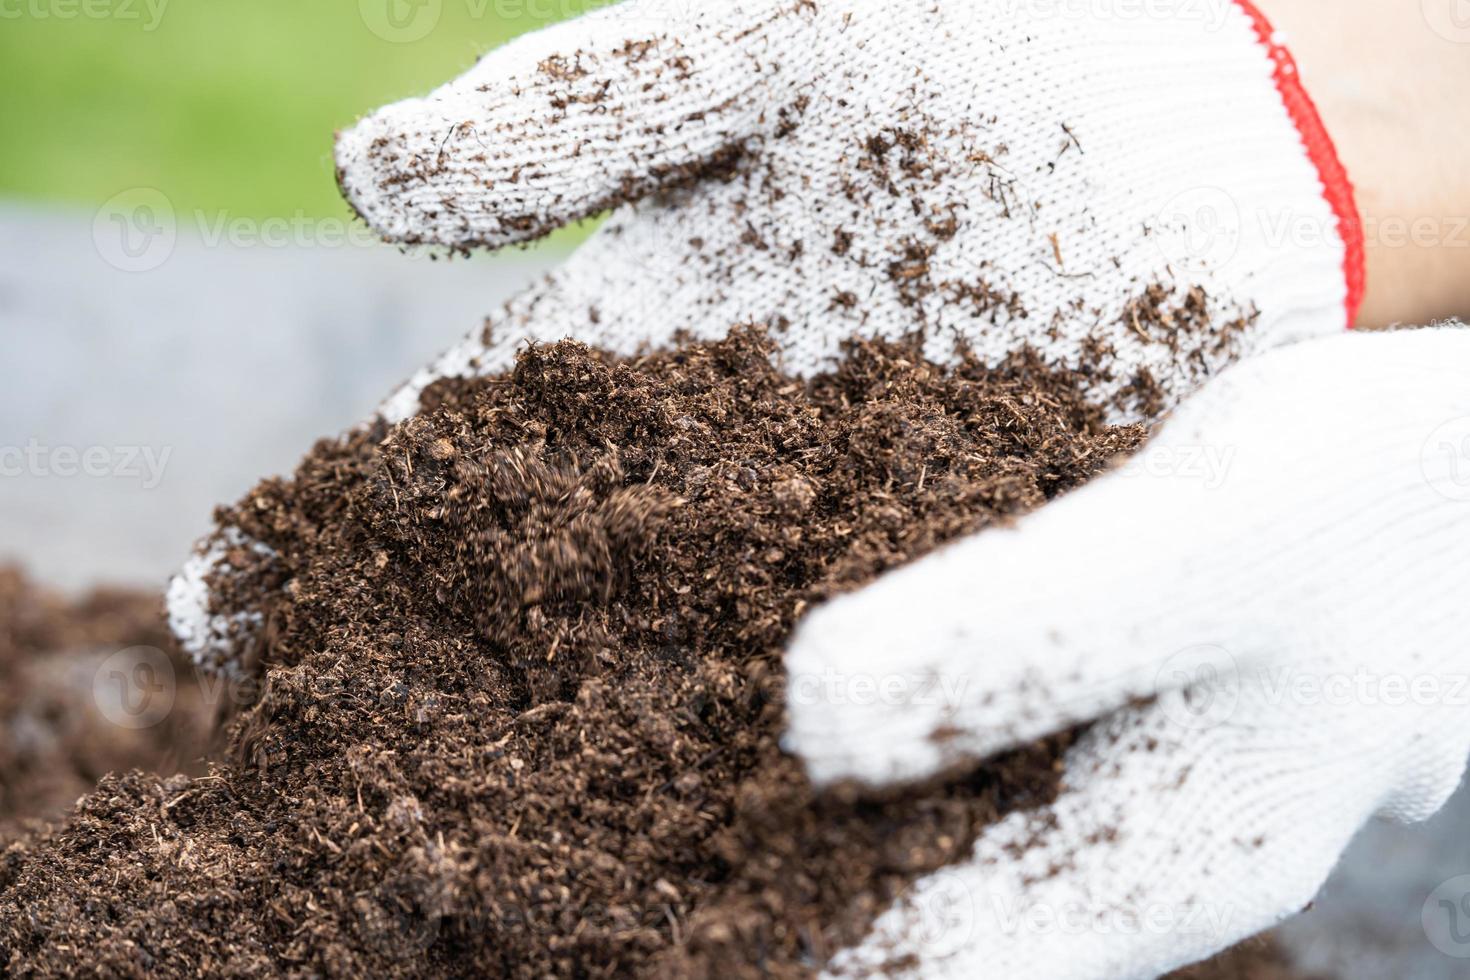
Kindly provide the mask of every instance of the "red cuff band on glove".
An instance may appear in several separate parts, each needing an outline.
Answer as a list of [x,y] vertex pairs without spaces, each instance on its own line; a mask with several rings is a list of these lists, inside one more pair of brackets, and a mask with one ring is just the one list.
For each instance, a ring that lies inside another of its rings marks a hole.
[[1363,300],[1366,280],[1365,247],[1363,224],[1356,204],[1354,188],[1314,102],[1302,84],[1295,60],[1287,48],[1279,41],[1268,19],[1250,0],[1234,0],[1251,20],[1262,43],[1267,49],[1274,65],[1274,79],[1290,116],[1301,134],[1308,155],[1320,174],[1326,199],[1337,217],[1340,233],[1345,246],[1344,271],[1347,287],[1346,310],[1348,328],[1354,325]]

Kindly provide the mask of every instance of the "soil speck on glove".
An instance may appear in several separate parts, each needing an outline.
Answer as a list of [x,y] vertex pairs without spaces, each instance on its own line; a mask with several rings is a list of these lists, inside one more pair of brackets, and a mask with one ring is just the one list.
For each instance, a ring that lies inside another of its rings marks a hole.
[[273,549],[243,578],[266,614],[259,698],[230,721],[226,756],[206,777],[107,776],[66,821],[8,850],[0,867],[0,950],[9,973],[421,976],[802,976],[860,936],[890,900],[916,877],[965,857],[979,831],[1006,811],[1045,803],[1055,791],[1065,736],[1042,742],[939,785],[881,800],[817,794],[777,743],[784,726],[783,644],[805,610],[951,540],[1021,514],[1082,483],[1140,444],[1143,429],[1107,427],[1078,379],[1020,355],[999,367],[935,367],[911,344],[858,343],[837,372],[803,383],[773,369],[764,333],[738,329],[728,340],[622,361],[570,342],[526,350],[509,376],[434,384],[417,418],[319,443],[291,479],[268,480],[220,517]]

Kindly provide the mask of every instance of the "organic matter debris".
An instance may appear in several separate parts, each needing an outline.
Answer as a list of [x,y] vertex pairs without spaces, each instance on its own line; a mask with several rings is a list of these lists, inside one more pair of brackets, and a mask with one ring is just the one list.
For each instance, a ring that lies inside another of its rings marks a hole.
[[810,974],[835,950],[860,938],[883,907],[919,876],[966,857],[979,830],[1009,810],[1043,804],[1055,793],[1064,735],[1022,749],[953,780],[879,801],[818,794],[777,743],[784,726],[783,646],[803,611],[955,538],[1013,518],[1090,479],[1145,438],[1142,428],[1109,428],[1076,377],[1021,353],[993,369],[970,360],[946,369],[923,359],[918,343],[854,343],[836,372],[803,382],[777,371],[764,333],[740,328],[727,339],[621,361],[571,342],[526,349],[510,375],[433,384],[419,416],[392,428],[381,422],[316,446],[291,479],[267,481],[219,517],[270,548],[237,556],[250,573],[218,584],[254,593],[223,598],[263,609],[259,698],[230,722],[226,756],[207,777],[107,776],[64,823],[9,850],[0,873],[0,940],[10,972],[190,975],[227,966],[238,973],[388,976],[793,976]]

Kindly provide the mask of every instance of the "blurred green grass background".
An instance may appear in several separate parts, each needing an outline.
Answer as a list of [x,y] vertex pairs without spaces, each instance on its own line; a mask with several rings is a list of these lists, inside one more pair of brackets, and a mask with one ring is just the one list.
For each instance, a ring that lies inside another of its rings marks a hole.
[[95,207],[126,188],[157,187],[181,212],[199,210],[246,218],[343,216],[348,213],[335,188],[331,155],[333,132],[381,104],[427,91],[473,64],[480,54],[516,35],[601,4],[599,0],[0,0],[0,197]]

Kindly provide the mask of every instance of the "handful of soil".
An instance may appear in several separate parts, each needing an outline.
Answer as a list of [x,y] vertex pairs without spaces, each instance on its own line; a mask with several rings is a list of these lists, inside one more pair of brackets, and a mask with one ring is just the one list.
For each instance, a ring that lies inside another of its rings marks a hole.
[[1144,439],[1140,428],[1110,428],[1082,395],[1086,380],[1020,354],[1001,366],[930,364],[915,343],[858,343],[835,373],[802,382],[779,372],[762,332],[738,330],[728,340],[622,361],[570,342],[527,350],[508,376],[433,385],[417,418],[319,443],[290,480],[268,480],[220,517],[275,549],[274,559],[243,549],[230,560],[251,573],[229,603],[265,614],[259,698],[230,722],[227,759],[206,777],[108,776],[64,824],[9,848],[0,864],[0,953],[9,972],[397,976],[803,976],[864,933],[878,913],[915,878],[965,857],[982,828],[1010,810],[1044,804],[1055,792],[1065,735],[1031,746],[949,782],[881,801],[817,795],[777,742],[784,725],[782,651],[792,627],[809,607],[954,539],[1023,513],[1084,482]]

